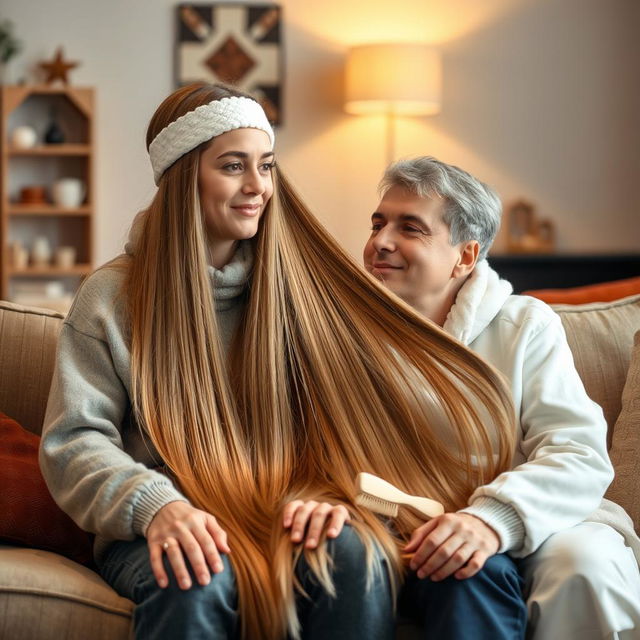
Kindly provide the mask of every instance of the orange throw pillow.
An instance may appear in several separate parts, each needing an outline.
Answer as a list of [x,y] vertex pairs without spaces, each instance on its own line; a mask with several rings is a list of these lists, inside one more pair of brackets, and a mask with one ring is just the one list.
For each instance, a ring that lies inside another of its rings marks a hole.
[[571,288],[559,289],[546,289],[523,291],[522,294],[537,298],[549,304],[563,304],[578,305],[596,302],[609,302],[640,293],[640,276],[626,279]]
[[56,504],[50,494],[41,473],[38,462],[39,437],[23,428],[15,421],[0,412],[0,515],[0,541],[8,543],[38,548],[58,553],[86,565],[92,564],[92,535],[80,529]]

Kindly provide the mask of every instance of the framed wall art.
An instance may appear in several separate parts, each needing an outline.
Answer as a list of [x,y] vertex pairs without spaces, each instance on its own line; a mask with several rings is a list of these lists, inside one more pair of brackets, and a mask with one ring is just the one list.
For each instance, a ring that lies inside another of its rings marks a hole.
[[198,81],[227,83],[250,93],[259,99],[270,121],[275,124],[282,124],[282,77],[283,61],[281,33],[281,7],[276,4],[216,3],[205,4],[179,4],[176,9],[175,84],[179,86]]

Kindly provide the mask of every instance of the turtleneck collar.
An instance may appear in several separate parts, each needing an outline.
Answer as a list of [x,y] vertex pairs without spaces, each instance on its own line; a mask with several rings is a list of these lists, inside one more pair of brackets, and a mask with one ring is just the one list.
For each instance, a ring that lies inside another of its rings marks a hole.
[[[239,242],[232,259],[223,267],[219,270],[209,264],[208,268],[216,309],[222,311],[232,308],[236,303],[244,291],[250,276],[253,263],[253,250],[250,240],[244,240]],[[125,255],[134,256],[141,227],[141,223],[144,211],[136,216],[129,235],[129,239],[125,246]]]
[[211,280],[215,302],[216,310],[221,311],[228,309],[235,305],[239,297],[243,294],[248,282],[253,264],[253,251],[249,240],[240,242],[231,260],[219,270],[210,265],[208,269]]

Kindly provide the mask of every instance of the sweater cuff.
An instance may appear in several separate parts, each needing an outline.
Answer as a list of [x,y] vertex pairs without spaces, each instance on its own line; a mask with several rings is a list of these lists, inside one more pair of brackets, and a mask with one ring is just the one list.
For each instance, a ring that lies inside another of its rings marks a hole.
[[146,531],[152,519],[161,508],[172,502],[178,501],[189,502],[181,493],[177,491],[173,485],[169,485],[165,482],[153,484],[147,487],[139,496],[133,507],[133,519],[132,526],[134,531],[137,535],[146,536]]
[[524,544],[525,534],[525,528],[522,520],[515,509],[510,505],[490,497],[477,497],[470,506],[459,511],[463,513],[468,513],[477,517],[494,530],[499,537],[500,541],[499,553],[518,550]]

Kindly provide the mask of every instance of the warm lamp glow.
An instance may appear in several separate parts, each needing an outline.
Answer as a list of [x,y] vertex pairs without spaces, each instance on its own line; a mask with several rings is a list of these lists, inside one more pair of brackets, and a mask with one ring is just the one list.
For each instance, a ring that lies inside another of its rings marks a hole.
[[346,68],[345,112],[356,114],[431,115],[439,112],[441,104],[441,60],[438,52],[428,46],[419,44],[398,44],[388,43],[354,47],[349,52]]

